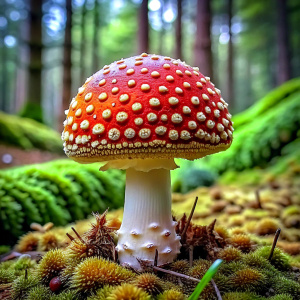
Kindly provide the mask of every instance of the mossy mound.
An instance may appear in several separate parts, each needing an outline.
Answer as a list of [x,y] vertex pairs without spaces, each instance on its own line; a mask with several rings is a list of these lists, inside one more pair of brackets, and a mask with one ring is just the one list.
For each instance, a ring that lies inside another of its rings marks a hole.
[[[280,239],[277,246],[282,249],[287,253],[295,256],[300,254],[300,203],[299,199],[300,189],[300,162],[288,160],[285,165],[284,172],[281,171],[275,172],[273,168],[263,171],[252,170],[241,173],[233,173],[223,176],[219,182],[219,184],[212,187],[201,187],[184,195],[180,194],[173,194],[173,210],[175,214],[179,214],[183,211],[189,212],[197,195],[199,205],[196,208],[193,219],[196,224],[207,225],[217,218],[217,224],[216,229],[221,236],[227,236],[229,232],[233,236],[230,238],[238,243],[244,242],[238,248],[243,251],[250,250],[251,246],[245,236],[254,240],[260,245],[270,244],[277,229],[281,228]],[[223,259],[228,260],[227,255],[225,252]],[[228,255],[234,255],[234,253],[228,253]]]
[[[0,263],[0,295],[3,287],[8,287],[11,296],[26,299],[43,299],[47,300],[60,299],[86,299],[91,300],[106,299],[187,299],[195,289],[196,282],[161,272],[155,273],[148,266],[144,272],[138,274],[117,264],[112,257],[105,257],[93,254],[90,248],[85,251],[86,255],[82,256],[82,247],[74,248],[73,243],[84,243],[88,248],[96,242],[95,237],[101,234],[114,236],[114,231],[109,224],[116,224],[113,219],[106,223],[104,214],[100,216],[96,214],[96,223],[93,230],[87,228],[87,232],[81,235],[82,242],[77,238],[67,245],[61,245],[61,249],[48,251],[38,263],[24,255],[14,260]],[[251,240],[251,249],[246,253],[242,251],[232,241],[233,235],[229,233],[226,239],[223,239],[222,246],[213,250],[214,254],[211,258],[205,257],[194,260],[190,267],[188,257],[182,257],[164,269],[201,279],[212,263],[215,258],[226,254],[226,258],[214,278],[215,283],[224,299],[236,300],[259,299],[279,299],[294,300],[300,298],[300,284],[297,278],[297,270],[293,269],[291,263],[292,259],[276,247],[272,260],[265,259],[270,253],[270,246],[259,247],[255,240]],[[200,299],[206,300],[217,299],[216,292],[210,283],[201,294]],[[195,225],[190,225],[192,231]],[[102,247],[106,247],[104,242]],[[222,239],[219,235],[218,240]]]
[[0,111],[0,139],[2,143],[9,145],[13,145],[25,150],[38,149],[60,154],[63,154],[62,146],[62,142],[59,133],[49,127],[34,120],[28,118],[24,118],[13,115],[6,114]]
[[266,167],[273,158],[282,155],[283,148],[288,144],[294,141],[298,137],[298,131],[300,124],[300,80],[296,79],[286,83],[272,92],[257,103],[250,109],[233,118],[235,130],[234,135],[234,141],[230,149],[224,152],[209,157],[205,159],[209,166],[221,173],[227,170],[244,170],[255,166]]
[[[241,113],[233,116],[234,128],[233,143],[229,149],[223,152],[212,155],[196,161],[192,163],[188,163],[183,160],[178,161],[181,168],[174,172],[176,184],[176,191],[187,192],[183,189],[179,190],[177,185],[188,185],[182,179],[187,171],[186,169],[199,169],[211,172],[222,174],[229,171],[241,171],[253,168],[266,168],[271,165],[275,166],[284,157],[288,157],[294,153],[297,153],[300,146],[299,134],[300,120],[300,79],[298,78],[287,82],[272,91],[248,109]],[[296,161],[300,161],[299,154]],[[193,182],[193,178],[187,180]],[[285,161],[282,165],[286,165]]]
[[124,185],[125,181],[122,172],[115,170],[110,170],[106,172],[101,172],[93,165],[82,165],[69,160],[62,160],[53,162],[16,168],[0,171],[0,178],[1,216],[0,220],[1,240],[1,244],[10,243],[15,242],[18,237],[30,229],[30,224],[35,223],[43,224],[51,222],[58,226],[65,225],[73,221],[86,218],[93,211],[103,210],[107,207],[113,209],[122,206],[124,195]]

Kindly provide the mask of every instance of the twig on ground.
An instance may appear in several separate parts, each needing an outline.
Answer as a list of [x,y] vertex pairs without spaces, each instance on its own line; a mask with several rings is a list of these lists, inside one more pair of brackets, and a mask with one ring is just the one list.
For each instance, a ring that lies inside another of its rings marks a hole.
[[271,260],[276,246],[280,233],[281,233],[281,229],[279,227],[276,231],[273,242],[269,257],[268,258],[269,262]]
[[186,224],[181,236],[181,238],[184,238],[188,229],[190,223],[192,218],[197,204],[198,198],[199,197],[196,197],[192,208]]

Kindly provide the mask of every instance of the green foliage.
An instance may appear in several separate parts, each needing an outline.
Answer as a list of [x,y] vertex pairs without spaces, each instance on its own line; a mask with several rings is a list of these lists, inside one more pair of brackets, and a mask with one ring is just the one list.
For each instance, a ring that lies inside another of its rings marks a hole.
[[279,277],[279,275],[276,279],[276,282],[274,288],[276,294],[283,293],[291,295],[293,298],[294,299],[299,299],[300,297],[300,283],[290,279],[288,279],[284,277]]
[[78,299],[75,292],[73,291],[63,291],[63,292],[57,295],[52,295],[50,299],[51,300],[74,300]]
[[45,150],[56,153],[63,154],[62,145],[60,134],[49,127],[38,122],[34,120],[6,114],[0,111],[0,137],[1,143],[3,143],[19,147],[26,150],[32,149],[37,148],[35,149]]
[[4,243],[14,242],[17,237],[29,230],[29,226],[32,222],[43,224],[48,222],[52,222],[56,225],[64,225],[75,220],[83,219],[92,213],[92,211],[103,211],[108,207],[112,209],[120,207],[123,203],[124,189],[124,176],[119,170],[112,170],[101,173],[95,165],[82,165],[69,160],[63,160],[54,162],[37,165],[28,166],[0,172],[0,192],[1,200],[0,204],[1,210],[0,226],[1,232],[8,233],[1,236],[1,242]]
[[5,270],[6,269],[0,269],[0,285],[3,284],[9,283],[13,282],[13,280],[17,277],[15,276],[13,271],[9,269]]
[[287,294],[280,294],[273,296],[267,299],[270,300],[293,300],[293,297],[291,295]]
[[172,187],[173,192],[186,193],[200,186],[211,186],[215,183],[216,179],[216,175],[208,170],[205,170],[197,168],[192,167],[190,168],[186,168],[181,172],[181,176],[179,177],[173,182]]
[[188,299],[191,300],[197,300],[202,292],[205,288],[216,273],[217,272],[219,267],[222,262],[222,260],[221,259],[217,259],[212,265],[201,279],[201,280],[196,287],[194,291]]
[[4,254],[5,253],[9,252],[10,248],[10,246],[6,245],[0,245],[0,255]]
[[261,300],[264,299],[260,296],[259,296],[256,294],[248,292],[228,292],[230,293],[225,293],[222,299],[225,300]]
[[281,155],[281,151],[283,147],[297,138],[300,122],[300,80],[296,79],[285,84],[272,92],[255,105],[246,113],[242,113],[234,118],[236,119],[234,138],[232,146],[227,151],[205,158],[205,162],[214,170],[222,173],[228,170],[241,170],[258,166],[262,167],[267,165],[273,158]]
[[34,103],[29,100],[25,105],[21,111],[20,114],[21,117],[25,118],[29,118],[34,120],[40,123],[43,123],[43,113],[41,105],[39,104]]
[[[278,248],[275,248],[271,259],[270,262],[276,269],[281,270],[288,270],[289,268],[289,257]],[[268,259],[269,256],[271,251],[271,246],[265,246],[256,250],[255,253],[259,256],[264,257],[262,258]]]
[[44,286],[45,285],[37,285],[29,291],[26,297],[26,300],[47,300],[51,299],[51,295],[53,294],[49,288]]
[[31,289],[38,285],[39,281],[37,277],[32,274],[30,274],[27,276],[23,275],[14,280],[12,287],[12,299],[24,299],[27,294],[29,291]]
[[285,83],[281,86],[273,90],[264,97],[249,108],[244,111],[233,117],[234,126],[237,130],[241,125],[246,125],[256,120],[268,110],[273,108],[282,102],[286,101],[286,98],[292,94],[297,93],[295,92],[300,92],[300,79],[296,78]]

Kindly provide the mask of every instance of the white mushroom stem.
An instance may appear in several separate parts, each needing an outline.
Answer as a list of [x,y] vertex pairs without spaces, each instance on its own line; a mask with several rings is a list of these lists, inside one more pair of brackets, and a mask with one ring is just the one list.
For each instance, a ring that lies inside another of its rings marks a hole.
[[149,262],[153,264],[156,248],[158,251],[158,265],[172,262],[178,254],[180,249],[180,237],[176,235],[175,229],[176,223],[172,220],[171,207],[171,192],[170,171],[165,169],[159,169],[151,170],[147,172],[139,171],[133,168],[129,168],[126,172],[126,186],[124,212],[122,225],[118,232],[119,238],[117,248],[119,260],[122,265],[127,265],[137,270],[141,269],[138,259]]

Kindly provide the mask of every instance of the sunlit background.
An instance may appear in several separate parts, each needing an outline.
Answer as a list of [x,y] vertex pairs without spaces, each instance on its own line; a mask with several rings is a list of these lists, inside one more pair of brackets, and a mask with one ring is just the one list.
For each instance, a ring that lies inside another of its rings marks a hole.
[[[274,1],[216,1],[210,1],[211,7],[211,38],[213,61],[213,74],[212,79],[221,89],[226,100],[232,104],[232,109],[236,112],[244,110],[278,84],[276,77],[278,50],[277,44],[278,34],[278,12]],[[140,22],[138,17],[141,1],[137,0],[116,0],[112,1],[98,0],[74,0],[72,4],[72,86],[71,96],[75,95],[77,87],[91,74],[111,62],[120,58],[138,54],[138,42],[137,34]],[[0,6],[0,22],[1,86],[0,109],[9,113],[20,113],[28,100],[29,54],[31,46],[29,30],[30,2],[22,0],[2,0]],[[41,5],[42,35],[42,93],[41,100],[44,122],[54,128],[58,128],[59,116],[62,102],[64,54],[63,49],[67,15],[66,10],[66,1],[62,0],[35,1],[35,5]],[[177,0],[148,0],[149,32],[149,52],[175,57],[177,44],[175,28],[178,17]],[[192,65],[195,61],[195,42],[201,38],[197,32],[197,0],[184,0],[181,4],[182,55],[181,59]],[[299,52],[300,38],[298,32],[299,3],[295,0],[288,0],[289,55],[292,65],[290,76],[295,78],[300,72],[300,56]],[[228,55],[229,43],[232,47],[233,92],[228,91]],[[231,25],[229,29],[229,2],[231,11]]]

